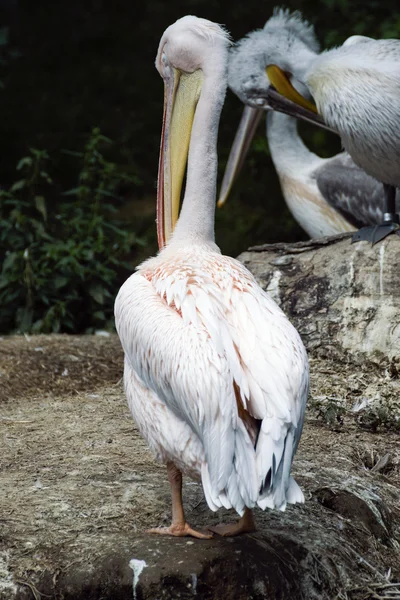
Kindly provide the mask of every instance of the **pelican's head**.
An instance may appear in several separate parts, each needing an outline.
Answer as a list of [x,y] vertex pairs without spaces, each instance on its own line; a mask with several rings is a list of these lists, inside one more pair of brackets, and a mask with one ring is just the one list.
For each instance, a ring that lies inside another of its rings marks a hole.
[[[315,35],[313,26],[303,19],[300,13],[282,9],[275,9],[272,17],[268,20],[263,29],[254,31],[238,42],[230,53],[228,80],[229,86],[246,106],[231,151],[221,188],[218,206],[222,206],[226,200],[234,180],[240,170],[263,111],[276,109],[288,112],[287,106],[276,108],[275,97],[279,96],[279,100],[283,105],[286,100],[276,93],[276,87],[286,86],[304,109],[304,115],[316,111],[315,105],[308,99],[310,97],[307,87],[300,81],[309,64],[319,52],[319,44]],[[286,73],[292,74],[287,78]]]
[[270,67],[275,64],[284,72],[290,72],[293,82],[302,94],[307,95],[307,88],[299,82],[296,74],[302,74],[307,67],[310,61],[319,51],[319,45],[314,32],[313,26],[303,19],[298,11],[292,13],[288,10],[280,9],[275,9],[273,15],[266,23],[263,29],[254,31],[239,41],[230,53],[228,82],[231,89],[245,104],[257,108],[272,108],[268,102],[270,86],[274,84],[270,76],[271,72]]
[[[378,49],[380,41],[366,36],[352,35],[341,46],[324,52],[313,59],[299,78],[307,83],[307,93],[299,89],[300,93],[292,89],[290,79],[297,72],[293,69],[283,70],[279,64],[270,68],[274,79],[270,78],[275,88],[269,96],[271,106],[277,110],[307,121],[342,136],[354,137],[355,122],[362,123],[359,119],[361,102],[366,102],[365,112],[371,113],[369,107],[374,103],[370,92],[371,78],[373,78],[375,89],[379,87],[379,77],[386,64],[390,73],[392,63],[397,74],[398,68],[398,56],[394,53],[393,60],[383,60],[391,54]],[[309,96],[310,89],[319,111],[314,108],[305,111],[304,96]],[[356,90],[356,82],[365,91],[365,95]],[[382,76],[381,85],[385,88],[385,76]],[[377,56],[382,53],[375,63],[374,48]],[[381,40],[385,44],[390,44],[390,40]],[[349,117],[352,108],[354,112],[353,117]],[[399,40],[392,40],[397,45]]]
[[200,98],[202,88],[206,81],[211,83],[213,78],[226,77],[226,69],[229,35],[222,27],[208,20],[192,16],[185,16],[167,28],[161,39],[156,59],[156,67],[164,81],[164,111],[158,176],[157,215],[157,229],[160,249],[168,242],[178,218],[182,184],[188,156],[192,127],[197,105]]

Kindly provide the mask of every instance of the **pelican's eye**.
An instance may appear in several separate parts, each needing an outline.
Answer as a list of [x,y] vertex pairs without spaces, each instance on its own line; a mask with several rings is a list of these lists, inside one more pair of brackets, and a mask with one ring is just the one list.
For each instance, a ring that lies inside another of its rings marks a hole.
[[163,52],[162,55],[161,59],[163,66],[167,66],[168,64],[168,62],[165,52]]

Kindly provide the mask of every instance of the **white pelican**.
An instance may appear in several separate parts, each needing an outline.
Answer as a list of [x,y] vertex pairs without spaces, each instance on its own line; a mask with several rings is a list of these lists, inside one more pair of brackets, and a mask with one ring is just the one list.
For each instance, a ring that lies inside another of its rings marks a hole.
[[[188,15],[167,28],[161,39],[155,64],[165,83],[165,104],[158,179],[157,222],[160,251],[157,256],[144,262],[120,289],[115,306],[116,327],[125,353],[125,389],[129,405],[138,427],[159,460],[166,463],[172,492],[172,525],[167,528],[156,528],[150,532],[203,538],[211,535],[194,530],[185,520],[182,503],[182,473],[201,480],[208,505],[213,510],[232,507],[242,516],[238,523],[211,528],[222,535],[233,535],[255,529],[251,507],[285,509],[286,503],[304,502],[303,494],[290,474],[291,463],[301,435],[309,381],[307,356],[299,335],[281,310],[259,286],[249,271],[238,261],[222,255],[214,240],[217,163],[216,148],[219,118],[226,92],[229,36],[221,27],[207,20]],[[188,155],[186,187],[180,216],[176,224],[183,176]]]
[[[341,47],[324,52],[306,65],[296,66],[296,77],[307,86],[314,98],[319,112],[326,123],[340,134],[343,145],[354,161],[371,176],[384,184],[384,194],[383,222],[377,226],[364,228],[354,236],[353,240],[369,240],[374,244],[393,232],[399,233],[399,218],[396,212],[395,198],[396,192],[395,188],[400,186],[400,40],[375,40],[361,36],[352,36]],[[271,82],[282,96],[273,98],[276,106],[283,110],[282,95],[303,106],[301,112],[304,117],[303,99],[289,82],[290,68],[283,69],[271,63],[267,68]],[[312,110],[307,116],[312,120]],[[290,112],[294,114],[290,103]]]
[[352,231],[363,225],[375,225],[383,220],[383,190],[381,185],[356,165],[346,152],[328,159],[320,158],[305,146],[297,131],[297,120],[278,112],[273,112],[266,101],[270,84],[266,71],[268,65],[273,64],[296,74],[298,68],[301,74],[306,65],[317,57],[319,49],[313,26],[303,19],[300,13],[275,8],[273,16],[266,23],[263,30],[254,31],[240,41],[230,53],[228,80],[230,88],[246,105],[231,151],[220,192],[219,207],[225,202],[234,180],[243,162],[260,118],[265,110],[269,112],[267,116],[267,136],[271,157],[279,177],[284,198],[295,219],[308,234],[312,238]]

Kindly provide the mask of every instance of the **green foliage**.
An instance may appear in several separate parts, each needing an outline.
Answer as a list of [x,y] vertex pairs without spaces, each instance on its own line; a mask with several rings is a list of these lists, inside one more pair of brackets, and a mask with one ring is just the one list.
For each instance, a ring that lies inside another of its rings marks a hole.
[[82,153],[72,153],[80,160],[81,166],[77,187],[64,193],[55,210],[51,210],[46,199],[54,183],[47,171],[48,156],[45,150],[30,149],[30,154],[19,161],[17,168],[20,177],[8,189],[0,191],[0,256],[2,260],[0,279],[1,331],[40,332],[75,332],[112,327],[114,298],[116,293],[118,271],[128,269],[122,259],[135,245],[141,243],[134,233],[123,229],[115,216],[117,196],[116,191],[121,182],[139,183],[136,179],[121,172],[115,164],[106,160],[100,150],[102,145],[111,143],[95,128]]
[[[1,47],[1,39],[7,41],[7,31],[0,32],[0,80],[4,79],[5,91],[0,91],[0,141],[1,145],[0,182],[11,182],[17,158],[26,154],[26,145],[43,148],[79,148],[83,134],[96,122],[115,142],[109,154],[115,162],[124,163],[124,171],[138,174],[143,182],[140,190],[128,186],[130,201],[123,213],[146,235],[148,247],[143,250],[143,257],[155,252],[157,247],[154,223],[155,194],[163,101],[162,82],[153,64],[162,32],[179,17],[190,12],[226,25],[235,40],[262,26],[272,13],[276,0],[221,1],[199,0],[143,3],[121,2],[92,2],[88,11],[87,3],[59,0],[55,11],[48,2],[8,2],[14,12],[8,23],[10,43]],[[217,212],[217,242],[225,253],[237,255],[246,247],[264,242],[295,241],[307,237],[295,223],[283,200],[278,179],[267,150],[264,119],[227,205]],[[400,37],[400,6],[391,0],[369,0],[362,2],[343,0],[288,0],[282,3],[292,10],[300,10],[305,18],[313,23],[322,48],[340,44],[350,35],[359,34],[375,37]],[[220,182],[243,108],[239,99],[228,90],[222,114],[218,140],[219,178]],[[310,150],[324,157],[331,156],[341,149],[337,136],[315,130],[311,125],[301,126],[302,135]],[[58,164],[58,158],[53,156],[57,169],[57,187],[72,188],[70,163]],[[16,48],[21,55],[11,60]],[[7,64],[1,68],[1,59],[6,58]]]

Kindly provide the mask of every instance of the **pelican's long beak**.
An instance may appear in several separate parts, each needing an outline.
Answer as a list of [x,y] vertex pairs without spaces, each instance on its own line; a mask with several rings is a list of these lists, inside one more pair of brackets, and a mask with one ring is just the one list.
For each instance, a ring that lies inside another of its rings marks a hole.
[[160,249],[164,247],[170,238],[178,219],[182,185],[187,162],[192,128],[196,107],[200,96],[203,79],[203,74],[200,69],[191,73],[183,73],[172,67],[170,77],[164,81],[164,110],[160,152],[158,176],[157,207],[157,228],[158,244]]
[[315,104],[302,96],[294,87],[285,73],[277,65],[269,65],[266,70],[269,79],[272,85],[269,87],[267,98],[269,106],[273,109],[291,116],[311,123],[338,135],[338,132],[327,125],[318,111]]
[[264,111],[261,109],[254,108],[249,106],[245,106],[243,113],[230,153],[221,186],[220,195],[217,206],[221,208],[226,201],[230,192],[235,179],[239,172],[243,164],[261,117]]

